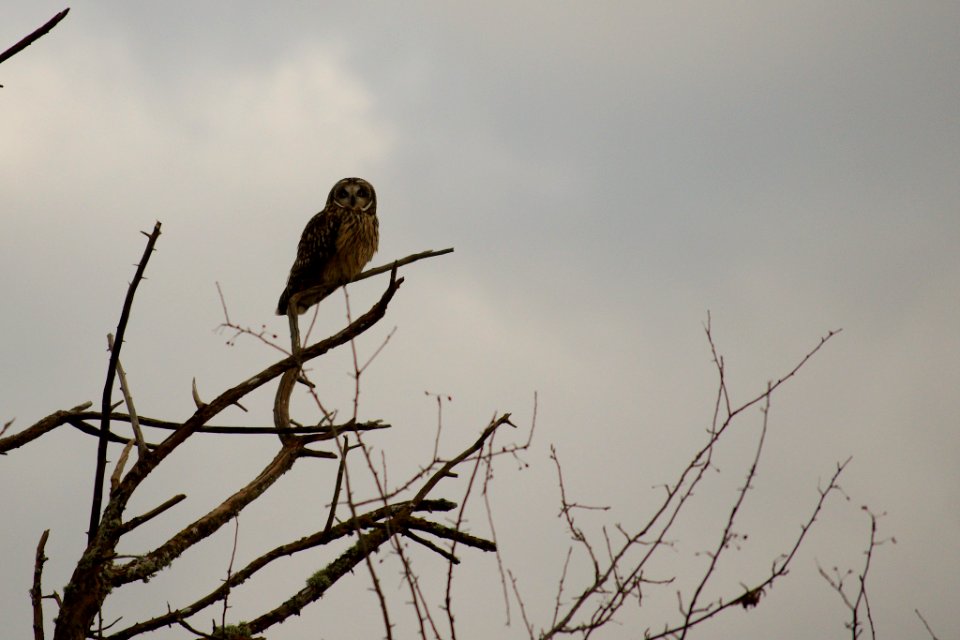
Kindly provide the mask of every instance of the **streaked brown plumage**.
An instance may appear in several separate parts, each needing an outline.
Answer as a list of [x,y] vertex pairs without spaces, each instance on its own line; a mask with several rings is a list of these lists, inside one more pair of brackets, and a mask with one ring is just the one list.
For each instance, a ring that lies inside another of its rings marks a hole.
[[331,190],[325,207],[308,222],[302,234],[298,247],[297,256],[291,269],[286,287],[279,300],[276,314],[285,316],[292,296],[307,289],[318,287],[317,291],[298,298],[295,313],[301,314],[341,286],[352,280],[370,260],[378,248],[378,227],[376,195],[371,184],[360,178],[352,177],[339,180]]

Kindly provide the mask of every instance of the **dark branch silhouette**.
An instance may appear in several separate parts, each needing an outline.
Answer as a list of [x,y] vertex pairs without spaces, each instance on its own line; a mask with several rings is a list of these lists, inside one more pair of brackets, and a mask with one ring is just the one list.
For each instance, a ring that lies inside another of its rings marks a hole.
[[152,232],[147,235],[148,241],[132,281],[128,288],[121,312],[111,353],[102,397],[101,408],[100,438],[98,444],[93,495],[88,533],[88,543],[92,541],[99,525],[106,460],[107,446],[109,439],[113,387],[126,328],[137,287],[142,279],[149,259],[160,234],[161,223],[157,221]]
[[34,42],[47,33],[61,21],[68,13],[71,9],[67,8],[55,15],[43,25],[29,34],[0,54],[0,64],[25,49]]

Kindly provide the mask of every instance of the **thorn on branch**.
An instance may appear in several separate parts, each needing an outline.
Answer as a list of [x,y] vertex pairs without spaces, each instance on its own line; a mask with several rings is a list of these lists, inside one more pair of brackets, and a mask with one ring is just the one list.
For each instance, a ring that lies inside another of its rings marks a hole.
[[[202,409],[208,404],[202,400],[199,394],[195,376],[192,380],[192,397],[197,409]],[[236,406],[245,412],[249,411],[237,400],[232,403],[232,405]]]
[[196,380],[195,376],[192,380],[192,397],[194,402],[197,409],[202,409],[207,403],[201,400],[197,386]]

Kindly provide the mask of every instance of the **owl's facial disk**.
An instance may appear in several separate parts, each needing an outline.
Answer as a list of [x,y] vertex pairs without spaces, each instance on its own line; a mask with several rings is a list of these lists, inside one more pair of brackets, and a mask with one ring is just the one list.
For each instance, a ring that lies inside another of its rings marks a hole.
[[375,194],[371,185],[363,179],[357,178],[347,178],[337,183],[333,190],[333,201],[339,206],[353,210],[366,211],[375,203]]

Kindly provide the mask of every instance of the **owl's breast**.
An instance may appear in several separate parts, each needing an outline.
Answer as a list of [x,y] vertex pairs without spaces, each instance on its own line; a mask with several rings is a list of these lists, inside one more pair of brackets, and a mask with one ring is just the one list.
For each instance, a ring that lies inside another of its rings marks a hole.
[[336,259],[331,266],[337,273],[328,274],[332,279],[345,282],[350,280],[360,273],[365,265],[370,261],[377,250],[379,237],[378,228],[378,221],[375,215],[361,212],[351,212],[342,220],[336,243]]

